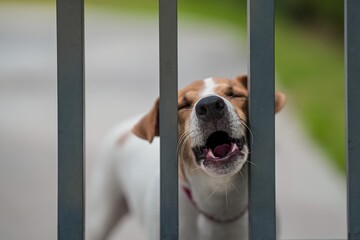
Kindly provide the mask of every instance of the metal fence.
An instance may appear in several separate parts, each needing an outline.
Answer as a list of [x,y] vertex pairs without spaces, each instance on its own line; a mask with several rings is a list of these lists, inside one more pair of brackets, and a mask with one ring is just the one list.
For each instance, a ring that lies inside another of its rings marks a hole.
[[84,238],[84,141],[84,76],[84,4],[83,0],[57,0],[57,42],[58,50],[57,54],[58,58],[58,239],[62,239],[67,240]]
[[251,153],[251,160],[257,166],[262,166],[261,169],[250,166],[249,183],[249,234],[251,239],[262,240],[270,240],[276,238],[275,187],[275,134],[274,103],[274,13],[275,5],[274,0],[248,0],[248,42],[249,46],[248,73],[250,81],[249,88],[249,122],[252,128],[261,133],[261,143],[258,136],[254,135],[252,143],[250,147]]
[[[84,239],[84,71],[84,0],[57,0],[57,34],[58,56],[58,239],[66,240]],[[251,149],[251,161],[263,167],[261,172],[256,168],[250,168],[249,205],[250,210],[249,223],[250,240],[270,240],[276,238],[275,195],[275,161],[274,100],[274,0],[248,0],[249,70],[250,81],[249,120],[252,126],[262,133],[261,145],[255,135]],[[159,0],[160,24],[160,93],[161,177],[161,240],[178,240],[178,187],[176,150],[177,146],[177,0]],[[348,240],[360,240],[360,129],[358,125],[360,121],[360,102],[357,97],[360,92],[360,27],[360,0],[345,0],[345,49],[347,129],[348,223]]]
[[345,61],[346,107],[346,148],[348,188],[348,240],[360,240],[360,129],[359,125],[360,121],[360,102],[359,98],[360,90],[360,16],[359,12],[360,8],[360,1],[356,0],[345,0]]

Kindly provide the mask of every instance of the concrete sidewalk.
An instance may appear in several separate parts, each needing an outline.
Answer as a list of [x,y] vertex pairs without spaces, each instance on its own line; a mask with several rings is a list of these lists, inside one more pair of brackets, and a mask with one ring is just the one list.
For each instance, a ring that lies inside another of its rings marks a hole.
[[[0,239],[56,239],[56,103],[56,50],[55,7],[39,5],[2,5],[0,7],[0,211]],[[99,143],[108,130],[119,121],[134,114],[147,110],[158,94],[158,38],[157,19],[110,12],[97,12],[90,9],[86,14],[86,154],[87,179],[91,178],[91,173]],[[289,104],[286,109],[277,116],[277,198],[279,229],[279,239],[346,239],[346,214],[345,181],[327,164],[329,162],[312,140],[306,137],[298,122],[291,104],[291,96],[288,96]],[[210,23],[180,21],[179,38],[179,71],[180,87],[195,79],[200,79],[210,76],[225,76],[232,77],[246,71],[245,45],[239,41],[235,32],[221,25]],[[145,239],[137,223],[130,217],[113,235],[112,239]],[[127,99],[131,99],[130,106]]]

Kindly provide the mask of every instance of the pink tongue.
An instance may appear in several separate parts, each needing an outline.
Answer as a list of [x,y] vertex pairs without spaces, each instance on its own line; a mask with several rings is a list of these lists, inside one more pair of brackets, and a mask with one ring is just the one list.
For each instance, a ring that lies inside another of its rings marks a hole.
[[221,158],[226,156],[229,153],[230,149],[230,144],[221,144],[223,145],[216,146],[214,150],[213,151],[214,155],[217,157],[221,157]]

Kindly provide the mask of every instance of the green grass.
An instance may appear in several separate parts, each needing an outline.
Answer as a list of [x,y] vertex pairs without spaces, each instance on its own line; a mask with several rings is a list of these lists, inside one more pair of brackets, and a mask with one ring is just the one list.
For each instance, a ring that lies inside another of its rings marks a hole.
[[282,84],[293,101],[295,109],[299,114],[305,127],[311,136],[317,140],[341,172],[345,172],[345,129],[344,125],[345,121],[344,116],[344,65],[343,50],[341,41],[331,39],[323,35],[318,35],[312,32],[297,28],[289,24],[280,23],[277,20],[276,41],[276,65]]
[[[332,161],[341,172],[345,172],[345,149],[344,116],[344,89],[343,78],[344,74],[342,42],[329,35],[316,33],[313,29],[307,30],[289,22],[284,16],[278,16],[276,23],[276,68],[283,90],[288,96],[309,134],[321,145]],[[209,20],[210,24],[215,19],[236,27],[242,37],[246,26],[246,8],[243,2],[232,0],[226,2],[217,0],[183,0],[179,2],[180,18],[184,17],[196,19],[200,18]],[[87,5],[116,10],[124,10],[138,14],[149,14],[153,15],[157,13],[157,1],[151,0],[86,0]],[[0,0],[0,2],[28,2],[24,0]],[[55,3],[55,1],[43,0],[36,0],[35,2],[48,2]]]

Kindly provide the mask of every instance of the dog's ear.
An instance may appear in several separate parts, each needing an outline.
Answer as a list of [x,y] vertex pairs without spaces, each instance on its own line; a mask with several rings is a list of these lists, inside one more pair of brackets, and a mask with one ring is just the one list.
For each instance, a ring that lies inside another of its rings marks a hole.
[[286,98],[285,94],[284,94],[281,92],[276,92],[275,95],[275,113],[279,112],[284,106],[286,102]]
[[136,123],[132,130],[133,133],[139,137],[145,140],[149,141],[150,144],[152,142],[154,137],[159,135],[159,98],[158,98],[149,113],[146,114],[140,121]]
[[[276,92],[275,95],[275,113],[279,112],[284,106],[286,102],[286,95],[281,92]],[[247,89],[248,83],[248,79],[247,75],[238,75],[235,80],[239,82],[241,84]]]
[[237,81],[247,89],[248,82],[248,78],[247,75],[240,75],[236,77],[235,80]]

